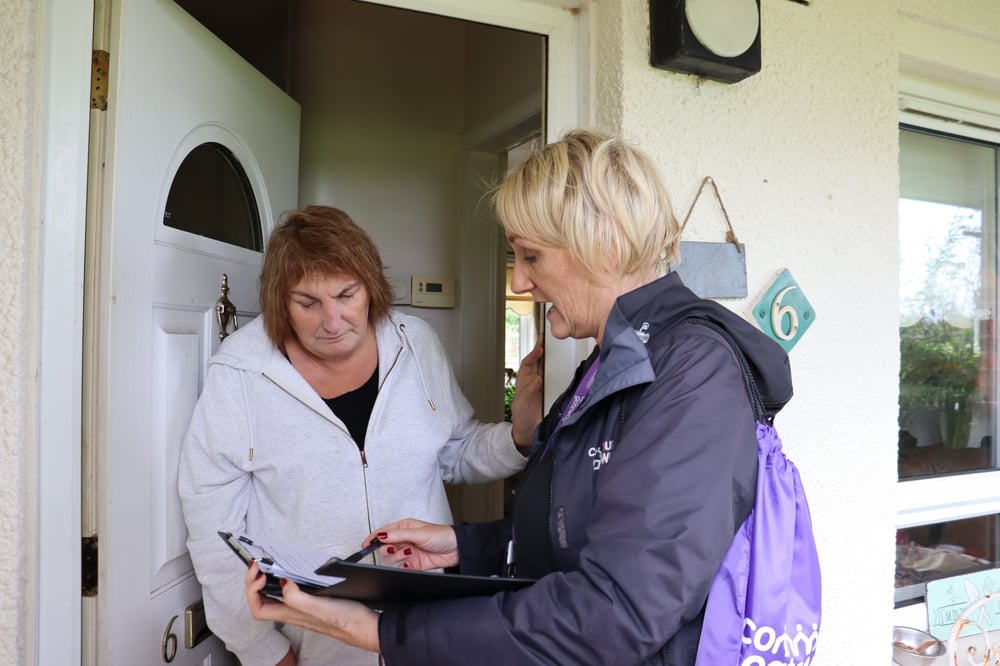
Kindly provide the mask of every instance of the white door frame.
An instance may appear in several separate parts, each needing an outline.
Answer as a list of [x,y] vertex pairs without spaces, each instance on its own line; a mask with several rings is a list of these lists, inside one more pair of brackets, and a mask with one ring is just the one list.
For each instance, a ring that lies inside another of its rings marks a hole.
[[[42,36],[41,127],[39,266],[37,366],[36,476],[33,484],[35,513],[26,526],[31,542],[26,576],[36,586],[27,594],[37,632],[29,649],[29,661],[43,666],[80,664],[81,409],[84,253],[89,115],[81,100],[89,98],[94,0],[45,0]],[[381,4],[535,32],[549,37],[546,120],[550,139],[588,120],[589,42],[585,0],[581,15],[547,4],[545,0],[492,0],[376,0]],[[575,365],[575,350],[565,347],[569,368]],[[552,386],[562,386],[561,378],[553,378]],[[550,362],[557,345],[546,353]]]
[[27,623],[37,631],[28,648],[29,662],[44,666],[80,663],[81,409],[83,281],[89,118],[88,105],[81,103],[90,97],[90,69],[92,44],[93,0],[46,0],[43,8],[42,45],[41,110],[40,211],[37,328],[37,366],[35,478],[27,481],[27,486],[34,489],[34,516],[28,519],[29,549],[26,578],[36,586],[26,597],[34,618]]

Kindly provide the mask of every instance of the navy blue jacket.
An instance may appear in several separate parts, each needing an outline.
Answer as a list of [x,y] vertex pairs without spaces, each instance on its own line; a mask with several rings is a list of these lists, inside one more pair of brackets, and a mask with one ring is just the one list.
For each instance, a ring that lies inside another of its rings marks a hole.
[[[788,358],[781,347],[743,319],[714,302],[697,298],[674,273],[619,297],[607,323],[599,371],[589,395],[560,428],[554,429],[573,387],[557,401],[536,432],[536,451],[546,443],[554,453],[548,533],[559,569],[522,590],[485,597],[402,606],[382,613],[379,629],[382,652],[387,664],[581,664],[665,664],[687,666],[694,664],[703,611],[710,585],[733,537],[754,504],[757,449],[754,419],[739,366],[730,347],[714,330],[682,321],[691,317],[707,318],[723,327],[744,351],[768,409],[775,413],[792,395]],[[510,533],[509,521],[456,526],[462,573],[497,574]]]

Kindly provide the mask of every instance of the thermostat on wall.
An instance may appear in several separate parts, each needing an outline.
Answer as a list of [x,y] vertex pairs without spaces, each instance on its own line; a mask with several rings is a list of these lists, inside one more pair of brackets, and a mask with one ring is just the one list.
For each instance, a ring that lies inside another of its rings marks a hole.
[[449,277],[429,276],[411,276],[411,306],[415,307],[436,308],[454,308],[454,279]]

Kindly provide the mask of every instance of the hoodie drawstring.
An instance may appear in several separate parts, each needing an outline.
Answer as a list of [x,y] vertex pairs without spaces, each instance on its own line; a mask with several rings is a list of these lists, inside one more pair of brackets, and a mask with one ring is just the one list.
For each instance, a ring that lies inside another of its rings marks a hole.
[[401,323],[398,326],[400,335],[403,340],[404,344],[414,358],[414,364],[416,368],[418,377],[420,383],[425,397],[432,410],[436,411],[436,406],[429,394],[425,378],[422,371],[419,357],[415,352],[408,338],[405,333],[405,324]]

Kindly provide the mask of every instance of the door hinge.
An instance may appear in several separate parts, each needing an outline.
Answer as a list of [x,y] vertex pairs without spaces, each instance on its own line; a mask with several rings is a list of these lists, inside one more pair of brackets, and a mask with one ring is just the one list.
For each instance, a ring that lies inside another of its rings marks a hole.
[[100,50],[93,50],[92,54],[91,109],[106,110],[108,101],[107,95],[108,87],[109,52]]
[[98,537],[96,534],[92,536],[82,537],[81,564],[81,592],[83,597],[93,597],[97,596],[98,590]]

